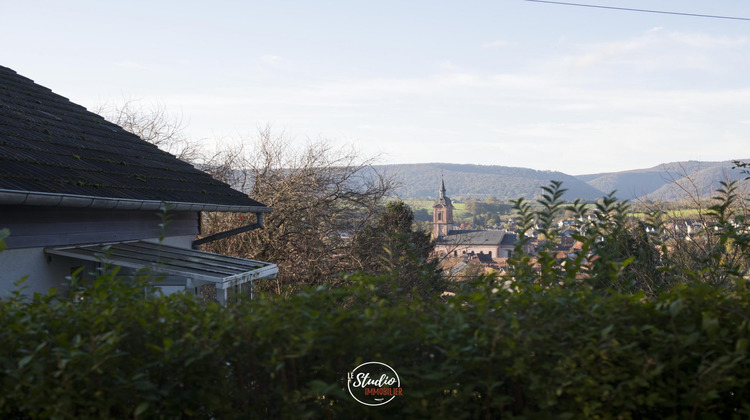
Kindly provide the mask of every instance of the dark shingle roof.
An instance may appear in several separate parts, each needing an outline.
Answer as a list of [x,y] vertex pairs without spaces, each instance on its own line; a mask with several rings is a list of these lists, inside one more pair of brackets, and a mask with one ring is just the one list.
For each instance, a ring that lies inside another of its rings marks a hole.
[[506,233],[503,237],[501,244],[502,245],[514,245],[517,240],[517,234],[511,233]]
[[441,205],[445,207],[453,206],[452,205],[452,203],[449,197],[446,196],[446,190],[444,182],[444,181],[441,177],[441,186],[439,191],[439,195],[435,202],[433,206],[434,207]]
[[160,149],[61,96],[5,67],[0,66],[0,190],[11,195],[17,191],[66,196],[80,196],[135,201],[207,204],[216,210],[253,211],[269,211],[265,206]]
[[[448,235],[439,237],[436,244],[441,245],[471,245],[475,246],[484,245],[508,245],[504,241],[505,236],[512,235],[503,231],[487,230],[453,230],[448,232]],[[515,235],[513,235],[513,240],[515,240]]]

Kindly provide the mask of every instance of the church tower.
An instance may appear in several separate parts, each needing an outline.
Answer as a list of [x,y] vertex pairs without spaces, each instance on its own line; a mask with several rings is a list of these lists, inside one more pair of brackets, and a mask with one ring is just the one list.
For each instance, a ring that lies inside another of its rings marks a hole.
[[447,235],[450,230],[453,230],[453,206],[450,199],[445,194],[446,190],[443,180],[441,176],[441,186],[439,192],[439,196],[436,200],[433,206],[433,228],[432,237],[435,239]]

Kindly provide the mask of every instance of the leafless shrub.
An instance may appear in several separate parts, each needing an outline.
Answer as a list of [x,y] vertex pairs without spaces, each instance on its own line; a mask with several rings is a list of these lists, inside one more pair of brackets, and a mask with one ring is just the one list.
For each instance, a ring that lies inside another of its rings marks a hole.
[[[394,180],[371,169],[373,160],[360,158],[355,151],[336,149],[325,141],[311,141],[301,148],[295,148],[285,134],[273,135],[268,127],[260,130],[256,141],[247,145],[240,145],[214,156],[207,164],[207,170],[216,177],[247,193],[255,199],[273,208],[273,212],[265,216],[265,227],[229,238],[204,245],[203,250],[273,262],[279,264],[279,277],[274,281],[258,285],[263,289],[276,293],[292,291],[303,285],[336,284],[344,280],[337,274],[358,269],[350,251],[351,239],[356,232],[371,224],[379,213],[383,200],[394,188]],[[210,213],[203,217],[203,235],[209,235],[255,221],[242,214]]]
[[182,160],[193,163],[198,161],[203,157],[201,148],[198,142],[188,139],[185,134],[186,123],[181,114],[175,114],[168,112],[166,106],[159,102],[147,106],[140,100],[128,99],[121,105],[113,105],[106,103],[97,105],[93,111],[101,115],[109,121],[117,125],[164,150]]

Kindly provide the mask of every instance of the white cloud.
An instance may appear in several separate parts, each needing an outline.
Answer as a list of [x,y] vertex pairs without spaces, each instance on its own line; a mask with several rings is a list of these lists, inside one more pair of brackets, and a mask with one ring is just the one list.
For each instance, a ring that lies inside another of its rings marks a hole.
[[588,168],[581,172],[634,168],[662,162],[688,156],[710,143],[716,155],[704,154],[706,158],[726,159],[720,152],[738,148],[738,138],[745,138],[747,121],[744,112],[750,105],[750,89],[711,91],[690,90],[668,91],[621,89],[592,89],[551,84],[541,76],[483,76],[468,74],[451,74],[409,79],[356,79],[307,85],[304,89],[273,87],[238,89],[220,97],[208,96],[182,97],[169,101],[182,105],[188,115],[192,106],[208,108],[226,120],[223,129],[235,126],[236,132],[253,133],[257,126],[270,122],[303,136],[341,137],[342,133],[361,147],[365,154],[386,153],[389,162],[449,161],[526,166],[539,169],[569,170],[571,166]]
[[567,53],[559,61],[558,67],[585,69],[607,66],[615,66],[642,71],[657,71],[683,69],[691,69],[715,72],[720,69],[720,63],[717,63],[716,57],[725,55],[744,56],[744,48],[748,43],[748,37],[742,36],[733,37],[673,31],[669,32],[661,28],[655,28],[635,37],[626,40],[574,45],[567,44],[566,48],[575,50]]
[[729,48],[742,47],[748,45],[748,37],[743,36],[741,37],[715,36],[695,33],[673,32],[667,35],[668,39],[678,44],[692,48],[702,49]]
[[[302,76],[298,66],[273,55],[263,56],[256,64],[288,66],[287,73],[273,72],[274,77],[220,87],[199,86],[188,94],[164,98],[164,103],[180,106],[191,119],[191,130],[196,138],[215,138],[218,128],[231,135],[253,135],[258,127],[267,124],[286,129],[296,138],[319,137],[354,143],[365,155],[383,154],[385,162],[398,163],[436,161],[521,166],[578,173],[638,168],[673,160],[696,158],[697,151],[701,151],[701,158],[722,160],[742,150],[747,134],[746,110],[750,108],[750,82],[745,82],[744,69],[730,65],[746,42],[743,37],[728,38],[673,32],[661,29],[618,41],[587,44],[563,43],[547,55],[539,53],[537,63],[513,71],[503,68],[503,72],[473,71],[445,59],[437,73],[413,77],[345,77],[312,80]],[[742,82],[723,87],[702,86],[703,72],[721,69]],[[675,70],[688,68],[699,69],[696,79],[677,80]],[[662,79],[671,81],[669,88],[662,86]]]

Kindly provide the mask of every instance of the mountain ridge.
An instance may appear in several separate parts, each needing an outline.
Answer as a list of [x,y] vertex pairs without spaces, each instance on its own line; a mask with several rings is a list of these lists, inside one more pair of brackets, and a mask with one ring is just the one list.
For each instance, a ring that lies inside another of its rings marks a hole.
[[533,199],[542,195],[541,187],[553,180],[562,182],[566,190],[565,199],[595,200],[615,190],[618,198],[624,200],[644,199],[667,201],[677,200],[686,188],[702,195],[710,194],[720,186],[719,180],[742,180],[747,175],[738,169],[732,169],[734,160],[722,161],[689,161],[664,163],[653,167],[603,173],[585,174],[576,176],[557,171],[548,171],[509,166],[442,163],[426,163],[374,165],[373,169],[388,175],[394,176],[402,182],[396,190],[396,195],[406,198],[433,198],[437,196],[441,178],[445,180],[448,195],[455,198],[493,198],[505,201],[520,198]]

